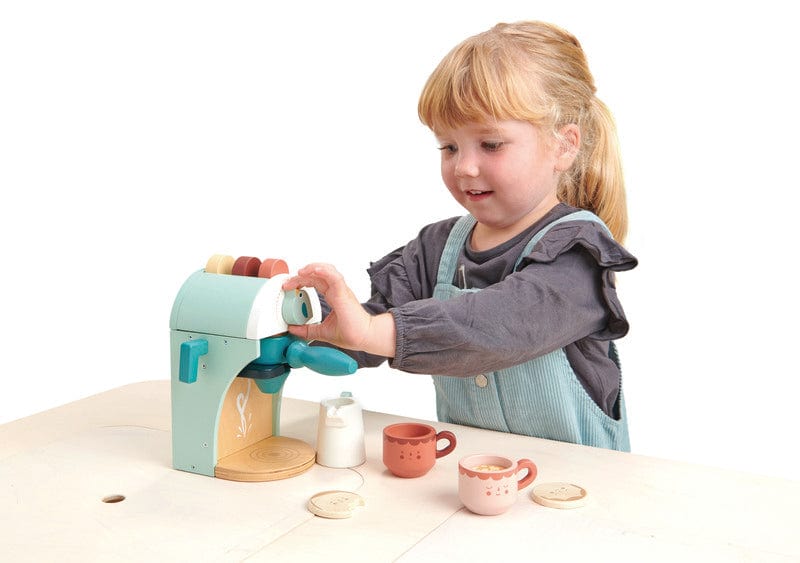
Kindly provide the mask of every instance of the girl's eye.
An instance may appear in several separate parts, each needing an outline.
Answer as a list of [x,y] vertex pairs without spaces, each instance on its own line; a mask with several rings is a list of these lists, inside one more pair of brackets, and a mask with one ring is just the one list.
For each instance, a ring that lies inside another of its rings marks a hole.
[[451,144],[447,144],[439,147],[439,150],[444,152],[451,153],[451,154],[457,152],[457,148],[455,145]]
[[497,151],[501,149],[505,142],[499,141],[486,141],[481,143],[481,145],[485,150],[492,151]]

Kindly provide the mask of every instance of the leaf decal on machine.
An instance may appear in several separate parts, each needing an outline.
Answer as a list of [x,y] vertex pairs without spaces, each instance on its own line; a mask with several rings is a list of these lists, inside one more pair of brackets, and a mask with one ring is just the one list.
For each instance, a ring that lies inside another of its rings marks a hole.
[[246,393],[239,393],[236,399],[237,409],[240,416],[240,424],[238,428],[239,433],[237,434],[237,438],[245,438],[252,427],[251,418],[252,420],[252,413],[246,413],[246,407],[250,395],[252,380],[248,379],[247,384]]

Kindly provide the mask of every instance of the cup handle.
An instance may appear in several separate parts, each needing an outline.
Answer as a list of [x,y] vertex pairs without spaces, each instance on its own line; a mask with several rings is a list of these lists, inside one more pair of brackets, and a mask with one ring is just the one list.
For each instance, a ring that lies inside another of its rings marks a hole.
[[448,440],[448,445],[441,450],[437,449],[436,454],[437,459],[446,455],[450,453],[455,449],[456,445],[456,440],[455,436],[452,432],[448,431],[441,431],[436,434],[436,441],[444,440]]
[[536,465],[529,459],[524,458],[517,461],[518,470],[517,468],[518,473],[522,469],[527,469],[527,475],[518,481],[518,490],[521,490],[528,486],[536,477],[538,471]]

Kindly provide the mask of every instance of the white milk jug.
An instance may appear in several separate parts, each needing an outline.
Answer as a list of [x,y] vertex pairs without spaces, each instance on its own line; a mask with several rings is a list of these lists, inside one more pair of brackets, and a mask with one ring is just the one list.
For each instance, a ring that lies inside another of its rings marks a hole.
[[340,397],[323,400],[320,404],[318,425],[316,462],[321,465],[336,468],[344,468],[358,466],[366,461],[363,420],[361,407],[349,392],[342,392]]

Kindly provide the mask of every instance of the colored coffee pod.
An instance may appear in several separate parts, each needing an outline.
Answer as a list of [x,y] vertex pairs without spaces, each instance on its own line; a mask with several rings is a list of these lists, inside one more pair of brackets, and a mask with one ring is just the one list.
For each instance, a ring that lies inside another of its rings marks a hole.
[[587,491],[583,488],[574,484],[562,482],[555,482],[536,485],[531,492],[531,498],[537,503],[545,507],[561,509],[571,509],[581,507],[586,504],[587,496]]
[[258,276],[259,269],[261,265],[261,260],[255,257],[246,256],[242,256],[237,258],[233,265],[232,272],[233,275],[246,276],[254,277]]
[[361,496],[353,492],[338,490],[319,492],[310,499],[307,506],[310,512],[321,517],[335,519],[349,518],[358,507],[364,506],[365,502]]
[[279,259],[266,259],[259,265],[258,277],[269,278],[279,274],[289,274],[288,264],[283,260]]
[[217,274],[231,274],[234,263],[234,259],[232,256],[220,254],[215,254],[209,258],[205,267],[205,272]]

